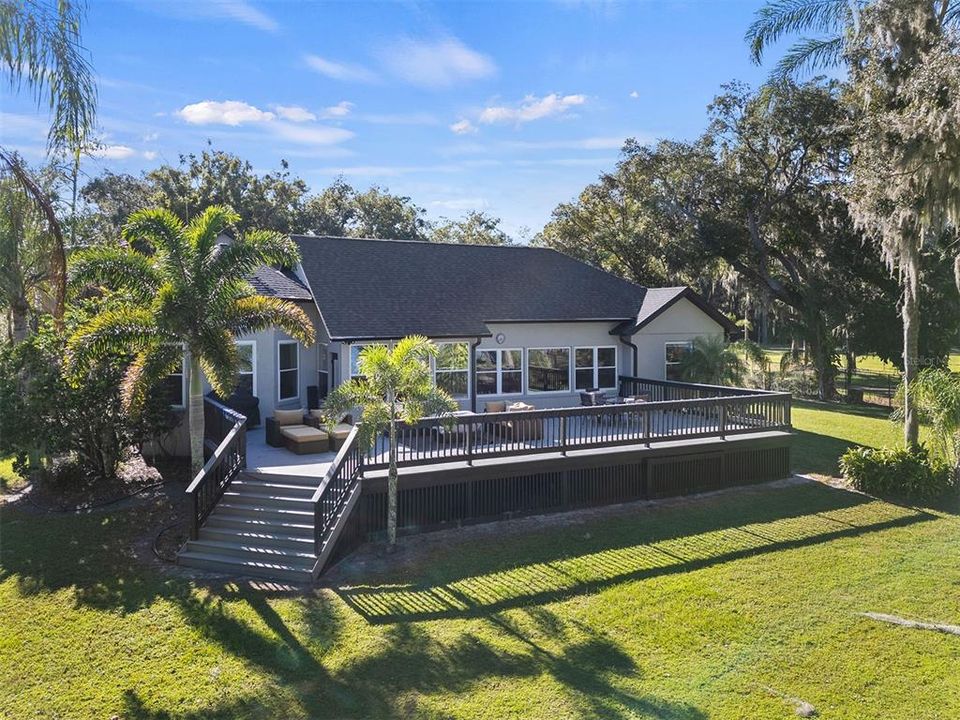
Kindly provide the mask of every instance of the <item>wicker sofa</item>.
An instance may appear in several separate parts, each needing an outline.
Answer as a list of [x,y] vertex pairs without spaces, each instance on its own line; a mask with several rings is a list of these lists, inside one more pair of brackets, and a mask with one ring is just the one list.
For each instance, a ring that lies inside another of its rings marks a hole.
[[275,410],[273,417],[267,418],[265,430],[267,444],[276,447],[283,447],[298,455],[327,452],[330,448],[330,439],[328,433],[307,423],[302,409],[294,410]]

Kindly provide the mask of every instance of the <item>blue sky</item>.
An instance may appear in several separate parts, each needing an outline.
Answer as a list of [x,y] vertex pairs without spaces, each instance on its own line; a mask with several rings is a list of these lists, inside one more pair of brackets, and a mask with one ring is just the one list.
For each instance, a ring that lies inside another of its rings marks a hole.
[[[99,79],[103,156],[85,161],[84,172],[136,172],[205,148],[206,142],[249,159],[259,171],[277,169],[282,158],[316,190],[341,175],[360,188],[375,183],[411,197],[434,219],[480,209],[501,217],[508,232],[540,229],[557,203],[573,199],[583,186],[614,165],[623,139],[692,138],[705,128],[705,107],[723,83],[737,78],[757,85],[767,72],[750,64],[743,34],[761,0],[650,0],[630,2],[333,3],[256,0],[90,0],[84,37]],[[42,152],[46,121],[26,97],[10,97],[6,88],[0,114],[2,140],[36,161]]]

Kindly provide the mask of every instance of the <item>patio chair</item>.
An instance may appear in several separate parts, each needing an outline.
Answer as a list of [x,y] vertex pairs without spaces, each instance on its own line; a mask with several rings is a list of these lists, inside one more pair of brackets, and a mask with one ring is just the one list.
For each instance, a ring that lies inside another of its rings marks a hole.
[[267,418],[265,432],[267,444],[276,447],[283,447],[298,455],[327,452],[330,445],[329,437],[327,433],[306,423],[302,408],[294,410],[275,410],[273,417]]
[[310,409],[305,418],[305,422],[311,426],[324,431],[328,434],[329,438],[330,450],[337,452],[346,440],[353,428],[353,422],[352,415],[346,414],[332,427],[327,426],[325,420],[322,409]]

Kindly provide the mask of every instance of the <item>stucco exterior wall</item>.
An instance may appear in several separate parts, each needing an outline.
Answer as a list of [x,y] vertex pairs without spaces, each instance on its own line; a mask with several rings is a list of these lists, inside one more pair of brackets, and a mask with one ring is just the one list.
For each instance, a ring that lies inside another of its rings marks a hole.
[[699,336],[723,336],[725,329],[687,299],[682,298],[634,335],[633,341],[638,348],[637,376],[658,379],[665,379],[665,345],[669,342],[688,342]]

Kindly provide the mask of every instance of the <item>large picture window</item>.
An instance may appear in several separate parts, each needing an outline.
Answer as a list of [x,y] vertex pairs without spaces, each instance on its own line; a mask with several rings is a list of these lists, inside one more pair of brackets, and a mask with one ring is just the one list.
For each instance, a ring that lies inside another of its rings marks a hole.
[[445,391],[454,397],[462,397],[468,395],[469,355],[469,343],[439,343],[435,363],[435,383],[437,387]]
[[488,350],[476,350],[476,391],[478,395],[502,395],[521,394],[523,386],[522,351],[517,349],[492,349]]
[[692,351],[692,343],[688,341],[683,342],[669,342],[665,343],[665,379],[678,381],[682,380],[681,373],[681,367],[683,359]]
[[528,391],[533,392],[564,392],[570,390],[570,348],[539,348],[527,350],[527,375]]
[[583,347],[575,349],[575,386],[576,390],[603,389],[613,389],[617,387],[617,360],[615,347]]
[[256,343],[253,341],[241,341],[236,343],[239,361],[237,392],[243,394],[248,394],[256,396],[257,392],[256,373]]
[[278,345],[278,397],[280,401],[296,399],[299,397],[299,344],[295,341],[280,341]]

